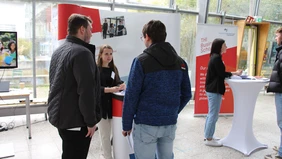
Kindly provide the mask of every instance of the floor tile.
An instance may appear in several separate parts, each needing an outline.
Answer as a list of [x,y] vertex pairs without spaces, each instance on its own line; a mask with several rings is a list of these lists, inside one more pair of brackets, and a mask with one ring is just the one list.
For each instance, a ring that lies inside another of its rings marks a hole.
[[[175,159],[229,159],[227,158],[238,159],[244,158],[253,159],[263,158],[267,154],[273,153],[272,146],[279,145],[280,139],[280,131],[276,122],[276,113],[273,94],[265,94],[261,93],[258,97],[253,119],[253,132],[258,141],[268,145],[268,149],[261,149],[253,152],[251,155],[247,156],[231,148],[225,147],[210,147],[204,145],[204,128],[206,117],[194,117],[193,113],[194,111],[194,102],[190,102],[190,104],[183,109],[179,116],[177,126],[176,137],[174,141],[174,151]],[[10,142],[14,144],[15,157],[11,157],[11,159],[60,159],[62,150],[61,151],[62,142],[60,137],[56,128],[52,126],[49,122],[45,120],[44,114],[31,115],[32,127],[31,125],[32,135],[32,139],[27,139],[28,131],[25,125],[25,116],[0,117],[0,121],[1,125],[8,123],[15,123],[15,128],[0,133],[0,144]],[[222,138],[227,136],[232,126],[232,116],[220,116],[216,126],[215,136]],[[96,132],[93,136],[89,150],[88,159],[100,159],[101,152],[100,151],[100,143],[99,132]]]

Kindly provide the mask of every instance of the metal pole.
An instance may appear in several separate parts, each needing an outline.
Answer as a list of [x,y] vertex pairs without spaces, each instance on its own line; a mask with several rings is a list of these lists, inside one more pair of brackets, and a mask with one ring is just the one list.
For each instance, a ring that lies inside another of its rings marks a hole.
[[209,5],[209,1],[211,0],[202,0],[198,1],[198,6],[199,10],[198,13],[199,11],[198,18],[198,23],[206,23],[207,21],[208,15]]
[[209,6],[210,0],[207,0],[206,2],[206,6],[205,11],[206,9],[205,14],[204,24],[205,23],[207,23],[208,15],[209,10]]
[[178,5],[176,5],[175,12],[175,13],[179,13],[179,9]]
[[170,0],[169,7],[169,8],[173,8],[174,10],[174,8],[175,4],[174,6],[175,1],[174,0]]
[[115,9],[115,0],[113,0],[112,3],[111,7],[111,11],[114,11]]
[[33,0],[32,3],[32,53],[33,75],[33,97],[35,98],[37,97],[36,86],[36,39],[35,41],[36,37],[36,3],[35,1],[37,0]]
[[256,0],[256,2],[254,12],[254,16],[258,16],[259,7],[260,1],[261,0]]
[[222,11],[221,24],[224,24],[226,15],[226,12],[224,11]]
[[219,13],[221,12],[222,0],[218,0],[216,12]]

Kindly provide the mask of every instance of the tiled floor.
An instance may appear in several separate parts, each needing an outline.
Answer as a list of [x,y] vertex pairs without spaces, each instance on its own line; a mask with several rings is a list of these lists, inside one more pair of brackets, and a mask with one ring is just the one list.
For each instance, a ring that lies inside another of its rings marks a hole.
[[[193,104],[191,103],[187,106],[179,116],[178,123],[177,133],[174,146],[175,159],[239,159],[243,158],[254,159],[263,159],[265,154],[273,153],[272,147],[279,144],[280,138],[280,132],[276,124],[276,114],[273,94],[265,94],[261,93],[258,98],[256,105],[254,116],[253,125],[254,134],[259,141],[268,145],[268,149],[263,149],[255,151],[249,156],[245,156],[241,153],[233,149],[226,147],[220,147],[218,148],[205,146],[203,142],[203,132],[205,121],[205,117],[193,117]],[[44,115],[42,114],[31,116],[32,122],[32,139],[27,139],[27,129],[23,126],[19,126],[25,124],[25,116],[9,117],[1,117],[0,122],[4,122],[8,123],[14,121],[16,125],[16,128],[4,132],[0,132],[0,144],[5,143],[13,143],[15,153],[15,157],[11,157],[11,159],[59,159],[61,154],[61,140],[56,130],[48,121],[44,121]],[[216,133],[215,136],[222,138],[228,134],[231,127],[232,117],[220,117],[217,123]],[[100,159],[100,143],[99,134],[96,132],[92,140],[89,152],[88,159]]]

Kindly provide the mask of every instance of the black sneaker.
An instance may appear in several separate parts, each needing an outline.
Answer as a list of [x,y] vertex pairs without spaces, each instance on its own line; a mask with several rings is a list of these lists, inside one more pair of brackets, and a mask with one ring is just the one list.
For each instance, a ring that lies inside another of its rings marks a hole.
[[0,126],[0,132],[7,130],[9,130],[4,128],[6,127]]

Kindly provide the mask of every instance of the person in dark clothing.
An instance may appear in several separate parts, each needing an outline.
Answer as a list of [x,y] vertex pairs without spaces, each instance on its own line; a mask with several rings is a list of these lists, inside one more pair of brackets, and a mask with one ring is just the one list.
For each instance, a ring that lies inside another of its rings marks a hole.
[[121,80],[119,76],[118,70],[114,63],[113,56],[113,51],[112,47],[108,45],[105,45],[100,48],[99,56],[98,54],[98,60],[97,64],[100,71],[101,87],[101,106],[102,118],[100,122],[98,123],[99,131],[103,153],[104,158],[107,159],[112,159],[111,139],[112,125],[111,127],[112,117],[112,93],[118,92],[124,90],[126,86],[125,85]]
[[89,44],[92,33],[92,20],[86,16],[78,14],[72,14],[68,20],[68,35],[64,43],[56,49],[51,58],[49,77],[50,83],[50,88],[48,100],[48,114],[50,123],[56,127],[62,140],[62,159],[86,159],[88,152],[91,139],[95,132],[96,124],[101,120],[100,105],[100,81],[99,72],[95,62],[95,46],[90,44]]
[[0,54],[1,54],[4,48],[4,44],[2,40],[0,38]]
[[109,33],[111,39],[114,35],[115,29],[113,23],[111,23],[109,29]]
[[106,18],[105,20],[102,27],[103,37],[103,39],[106,39],[107,34],[108,30],[108,24]]
[[186,63],[182,58],[178,56],[175,50],[170,43],[165,42],[166,36],[166,27],[160,20],[152,20],[145,24],[142,31],[144,44],[147,48],[136,58],[133,61],[128,79],[127,89],[126,90],[124,99],[122,119],[123,135],[126,136],[131,134],[133,121],[134,119],[134,129],[133,134],[134,146],[134,150],[136,158],[145,159],[151,159],[155,158],[155,152],[158,159],[171,159],[173,155],[173,143],[175,136],[176,126],[178,115],[186,105],[191,98],[191,89],[190,80],[188,74],[188,67]]
[[119,24],[117,27],[117,34],[118,36],[122,36],[123,34],[123,30],[125,29],[122,19],[121,21],[120,19]]
[[221,104],[222,99],[222,95],[224,95],[225,91],[225,86],[224,79],[233,75],[241,75],[243,71],[239,70],[235,71],[237,72],[226,72],[225,70],[225,66],[222,60],[222,54],[226,52],[227,47],[225,41],[222,39],[217,38],[219,39],[215,39],[212,43],[210,55],[210,60],[209,60],[207,73],[205,86],[206,94],[208,98],[208,107],[209,109],[208,114],[206,119],[205,128],[204,133],[205,131],[205,145],[210,146],[222,146],[222,143],[213,137],[215,129],[216,122],[217,122]]
[[[276,58],[271,75],[269,85],[267,89],[267,92],[274,92],[275,94],[275,100],[277,119],[277,123],[281,133],[282,133],[282,82],[281,84],[282,78],[282,27],[281,27],[277,29],[275,33],[276,35],[275,39],[278,45],[277,49],[276,47],[277,55],[276,53]],[[278,151],[278,154],[268,155],[265,156],[265,159],[282,159],[282,136],[280,133],[280,145],[277,151]]]

